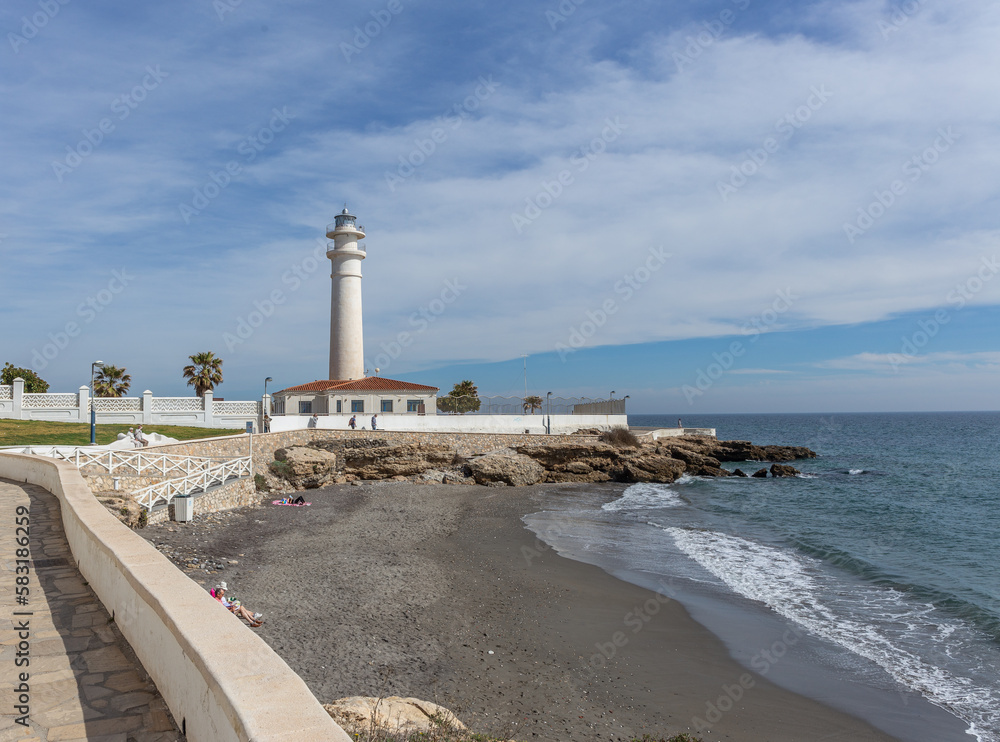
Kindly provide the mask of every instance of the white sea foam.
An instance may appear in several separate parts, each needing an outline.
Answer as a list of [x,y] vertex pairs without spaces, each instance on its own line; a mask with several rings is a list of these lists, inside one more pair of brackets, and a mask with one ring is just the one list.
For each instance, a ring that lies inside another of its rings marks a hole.
[[620,498],[603,505],[602,509],[606,511],[614,511],[677,507],[684,503],[670,485],[651,483],[638,483],[628,487]]
[[982,742],[1000,742],[1000,693],[971,679],[934,666],[915,652],[914,636],[937,638],[944,656],[950,654],[948,644],[959,625],[953,620],[939,617],[931,605],[910,603],[900,591],[872,586],[863,591],[853,590],[822,570],[820,561],[744,539],[716,532],[665,527],[679,549],[735,591],[761,603],[812,632],[880,665],[898,682],[924,695],[929,701],[953,713],[970,725],[969,732]]
[[850,475],[858,475],[863,474],[865,470],[863,469],[850,469],[849,472]]

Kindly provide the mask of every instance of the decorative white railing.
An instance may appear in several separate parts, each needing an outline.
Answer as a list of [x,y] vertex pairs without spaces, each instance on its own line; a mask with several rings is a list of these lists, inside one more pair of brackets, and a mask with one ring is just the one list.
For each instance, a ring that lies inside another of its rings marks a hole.
[[13,387],[9,385],[0,385],[0,400],[13,400]]
[[108,398],[100,397],[92,400],[94,407],[97,412],[142,412],[142,398],[134,397],[128,397]]
[[152,412],[204,411],[204,399],[200,397],[169,398],[165,397],[154,397],[152,401]]
[[216,401],[213,405],[213,415],[259,415],[260,403],[253,401],[234,401],[230,402],[224,401]]
[[17,453],[44,456],[73,463],[78,468],[89,466],[99,467],[109,474],[118,472],[136,476],[149,475],[189,475],[205,471],[227,459],[173,455],[152,452],[102,449],[95,450],[89,447],[49,446],[19,446],[0,448],[0,453]]
[[73,393],[45,394],[29,393],[22,396],[22,407],[26,408],[45,409],[70,409],[77,408],[79,403],[78,395]]
[[79,468],[91,465],[102,467],[107,473],[112,474],[121,469],[128,469],[130,474],[138,476],[155,473],[164,476],[169,474],[188,475],[207,470],[218,463],[219,459],[130,451],[111,450],[96,452],[83,448],[77,448],[71,461]]
[[138,503],[149,511],[160,501],[168,503],[176,496],[206,491],[210,487],[234,479],[251,475],[252,468],[250,456],[231,460],[218,464],[198,473],[179,478],[167,480],[136,491],[132,495]]

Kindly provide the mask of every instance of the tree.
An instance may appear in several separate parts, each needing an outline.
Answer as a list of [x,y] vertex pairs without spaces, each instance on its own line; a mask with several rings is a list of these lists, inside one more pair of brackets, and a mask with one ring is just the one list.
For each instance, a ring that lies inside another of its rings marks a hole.
[[214,390],[215,386],[223,382],[222,366],[223,360],[215,356],[213,352],[201,352],[188,357],[192,360],[192,365],[185,366],[183,370],[183,377],[187,380],[187,384],[194,387],[197,396],[202,397],[206,391]]
[[8,361],[0,372],[0,384],[5,385],[12,385],[14,378],[22,378],[25,383],[24,389],[25,393],[46,393],[49,388],[49,384],[38,376],[35,372],[29,369],[19,367],[15,367]]
[[470,411],[474,412],[479,410],[481,403],[478,397],[478,389],[472,380],[465,380],[456,384],[451,392],[447,396],[437,398],[438,409],[444,412],[463,414]]
[[538,396],[529,396],[523,399],[523,403],[524,411],[533,413],[537,409],[541,409],[543,402],[542,398]]
[[128,391],[131,384],[131,378],[126,368],[107,365],[97,371],[94,382],[94,391],[95,397],[123,397]]

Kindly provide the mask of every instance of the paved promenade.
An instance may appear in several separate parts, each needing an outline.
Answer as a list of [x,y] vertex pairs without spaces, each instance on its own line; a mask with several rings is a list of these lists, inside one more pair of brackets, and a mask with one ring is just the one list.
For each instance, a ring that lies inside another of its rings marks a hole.
[[[184,739],[172,720],[161,697],[110,618],[73,563],[62,526],[58,499],[40,487],[0,479],[0,600],[3,612],[0,621],[0,741],[65,742],[78,739],[105,742],[176,742]],[[16,586],[19,550],[16,518],[25,518],[19,507],[26,508],[30,523],[30,558],[27,603],[19,605]],[[24,700],[17,688],[22,672],[28,673],[27,727],[16,722],[23,715],[14,708]],[[26,655],[30,664],[17,667],[18,655]],[[29,630],[18,629],[25,620]],[[28,634],[26,653],[23,634]]]

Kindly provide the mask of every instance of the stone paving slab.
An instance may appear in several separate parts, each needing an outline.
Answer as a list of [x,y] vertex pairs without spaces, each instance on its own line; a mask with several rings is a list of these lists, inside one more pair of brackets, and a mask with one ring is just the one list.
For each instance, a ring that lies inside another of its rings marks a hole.
[[[0,742],[185,742],[161,696],[104,608],[75,567],[63,531],[58,499],[41,487],[0,479],[0,700]],[[18,556],[15,530],[18,506],[28,508],[30,563],[27,574],[27,604],[18,604],[17,577]],[[27,726],[17,723],[18,674],[27,671],[29,691]],[[21,648],[18,626],[23,621],[29,622],[29,665],[21,667],[14,665]]]

